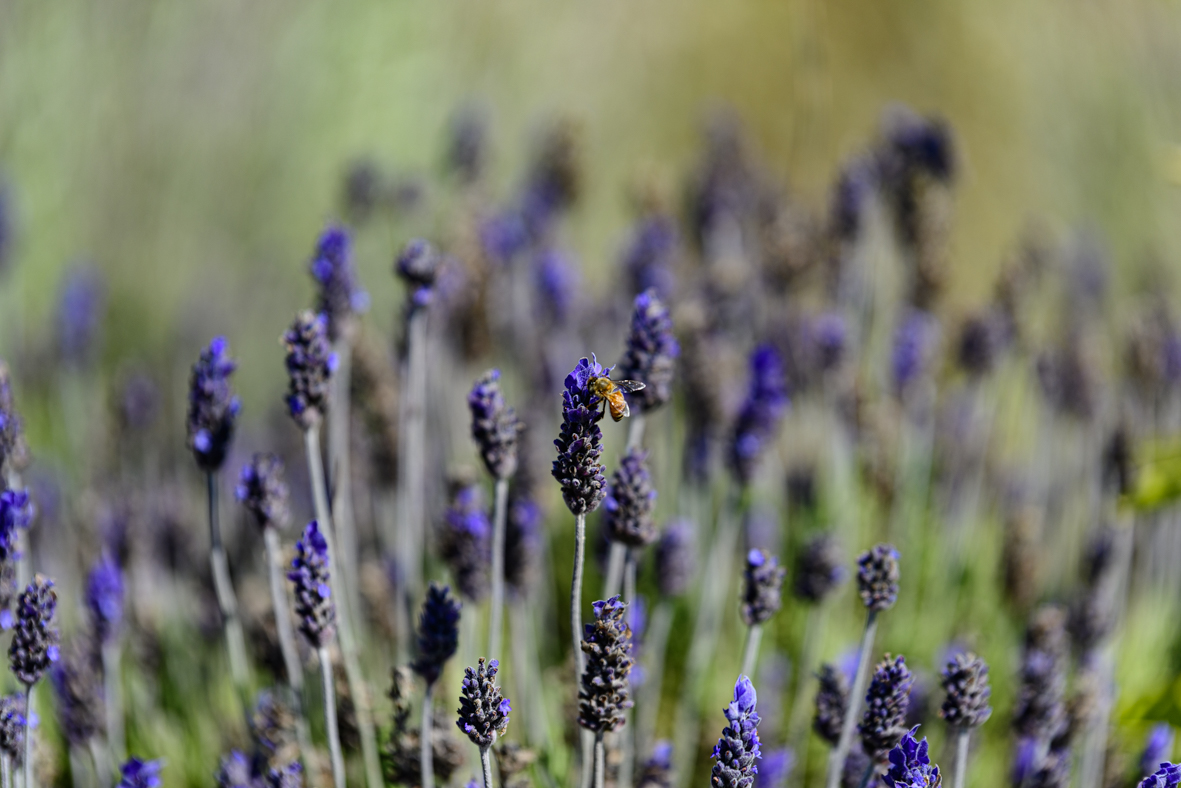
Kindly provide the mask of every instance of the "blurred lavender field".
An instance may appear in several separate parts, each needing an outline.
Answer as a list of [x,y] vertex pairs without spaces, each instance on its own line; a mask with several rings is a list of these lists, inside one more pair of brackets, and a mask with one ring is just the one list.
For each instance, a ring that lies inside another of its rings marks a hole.
[[[1134,786],[1173,756],[1173,728],[1181,724],[1181,315],[1178,304],[1181,18],[1161,3],[748,3],[409,5],[0,3],[0,642],[11,654],[0,700],[0,781],[8,785],[368,785],[645,786],[933,785],[970,786]],[[25,758],[25,688],[34,687],[33,761]],[[646,384],[614,393],[607,377]]]

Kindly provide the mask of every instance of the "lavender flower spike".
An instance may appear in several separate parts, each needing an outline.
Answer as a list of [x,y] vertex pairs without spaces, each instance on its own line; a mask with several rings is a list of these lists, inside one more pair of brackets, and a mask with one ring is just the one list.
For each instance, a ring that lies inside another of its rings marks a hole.
[[38,682],[48,668],[60,658],[59,634],[53,623],[57,600],[52,581],[39,574],[19,597],[17,608],[17,622],[9,651],[10,667],[19,682],[30,688]]
[[582,358],[571,373],[566,377],[563,398],[563,420],[559,436],[555,443],[559,455],[553,464],[552,474],[562,487],[563,498],[572,513],[578,515],[594,511],[604,499],[606,483],[599,458],[602,452],[602,432],[597,423],[603,416],[598,406],[602,400],[590,390],[589,382],[592,378],[609,375],[610,371],[598,364],[592,353],[592,359]]
[[102,730],[104,722],[103,713],[102,683],[90,656],[82,650],[72,648],[66,657],[55,664],[51,672],[51,679],[57,698],[56,707],[61,728],[71,746],[84,747]]
[[281,459],[274,454],[257,453],[241,470],[234,495],[254,517],[260,528],[273,527],[283,529],[290,521],[288,502],[289,491],[284,479],[284,465]]
[[794,589],[795,595],[804,601],[816,604],[820,603],[845,581],[847,575],[838,545],[834,537],[828,534],[821,534],[809,542],[800,553],[796,566]]
[[787,570],[779,566],[777,558],[762,550],[750,550],[747,557],[747,564],[744,574],[744,588],[741,609],[743,621],[749,626],[758,626],[768,621],[781,607],[781,586]]
[[890,767],[883,777],[883,781],[888,788],[938,788],[941,784],[941,777],[938,765],[931,763],[928,753],[928,746],[926,738],[916,742],[914,735],[918,729],[917,725],[905,734],[897,746],[891,750],[888,756]]
[[645,547],[655,539],[657,534],[652,515],[657,493],[653,487],[647,464],[647,452],[634,447],[628,449],[612,479],[610,490],[604,502],[606,513],[605,524],[610,540],[632,547]]
[[306,430],[319,424],[327,410],[331,387],[330,381],[338,366],[338,359],[329,342],[326,316],[306,310],[298,314],[291,327],[282,339],[286,349],[286,366],[289,378],[288,392],[286,401],[291,416],[302,429]]
[[293,560],[288,578],[295,586],[295,611],[299,620],[299,628],[313,648],[321,650],[331,642],[335,633],[335,608],[331,593],[327,543],[317,524],[313,519],[305,528],[302,539],[296,543],[296,556]]
[[779,353],[770,345],[763,345],[755,349],[750,358],[751,380],[747,398],[737,418],[729,447],[729,460],[731,468],[740,484],[746,485],[752,481],[759,462],[768,445],[772,441],[789,404],[785,374]]
[[624,711],[631,707],[629,674],[634,664],[631,654],[632,634],[623,616],[627,606],[615,596],[608,600],[594,602],[595,622],[586,625],[581,647],[586,657],[586,664],[581,679],[578,722],[582,727],[599,734],[617,729],[625,723]]
[[655,289],[649,289],[635,297],[631,326],[623,359],[619,363],[618,374],[621,378],[635,380],[645,384],[645,388],[628,395],[628,399],[642,413],[649,412],[668,402],[671,397],[675,363],[680,351],[679,346],[673,334],[672,321],[667,308],[657,296]]
[[444,515],[443,529],[438,540],[440,556],[449,568],[459,593],[465,600],[478,603],[486,597],[489,589],[491,549],[491,527],[480,487],[463,479],[453,481],[449,505]]
[[711,775],[711,788],[751,788],[758,770],[756,762],[761,756],[758,732],[759,717],[756,710],[757,694],[750,680],[744,675],[738,678],[734,690],[733,700],[725,711],[728,724],[713,751],[714,764]]
[[686,521],[676,521],[666,526],[655,548],[655,566],[658,585],[661,595],[667,597],[678,597],[688,589],[696,572],[696,554],[692,526]]
[[440,263],[439,255],[429,242],[419,239],[409,242],[396,261],[395,272],[406,285],[408,293],[407,303],[410,311],[424,308],[431,302]]
[[161,784],[159,773],[162,767],[162,762],[158,760],[154,761],[144,761],[133,757],[121,766],[121,773],[122,777],[117,788],[160,788]]
[[429,586],[420,617],[418,633],[418,655],[412,667],[424,679],[428,686],[433,685],[441,675],[444,663],[454,655],[458,642],[458,625],[461,609],[460,603],[450,596],[450,589],[433,583]]
[[0,755],[7,758],[15,766],[22,765],[25,748],[26,719],[25,714],[26,706],[24,694],[13,694],[0,697]]
[[205,472],[216,472],[224,463],[234,431],[236,419],[240,411],[240,402],[231,389],[230,378],[238,365],[228,356],[228,343],[225,337],[216,337],[201,354],[191,372],[187,424],[189,448],[193,453],[199,467]]
[[100,642],[105,643],[117,637],[123,616],[124,598],[124,586],[122,573],[118,565],[105,551],[88,574],[86,589],[86,603],[95,633]]
[[862,555],[858,560],[859,571],[858,576],[859,593],[866,608],[873,613],[885,611],[892,607],[896,601],[899,587],[898,551],[891,544],[879,544]]
[[914,680],[901,655],[894,659],[887,653],[882,662],[876,667],[865,699],[866,709],[858,729],[865,752],[875,761],[881,762],[899,742],[906,731],[903,725],[909,705],[909,693]]
[[982,659],[972,653],[960,653],[951,658],[943,672],[942,686],[946,694],[946,699],[939,713],[950,727],[961,729],[972,729],[984,723],[990,717],[992,710],[989,704],[991,693],[988,677],[988,666]]
[[494,659],[486,664],[485,659],[480,657],[476,668],[466,667],[460,698],[457,725],[475,745],[483,750],[491,746],[499,735],[503,734],[508,725],[511,706],[509,699],[503,697],[501,690],[494,682],[500,664]]
[[478,447],[485,466],[490,474],[497,480],[509,479],[516,470],[518,461],[517,450],[518,438],[523,427],[512,408],[506,405],[499,385],[500,371],[494,369],[487,372],[477,380],[468,398],[468,402],[472,417],[472,435]]
[[824,664],[817,675],[819,686],[815,701],[815,715],[813,721],[813,730],[834,748],[838,743],[843,723],[848,710],[850,690],[845,675],[830,664]]
[[1177,788],[1181,783],[1181,765],[1166,762],[1160,764],[1159,768],[1155,773],[1144,778],[1139,784],[1138,788]]
[[356,314],[366,311],[369,301],[368,294],[358,286],[352,259],[351,240],[346,229],[338,225],[329,225],[318,239],[316,250],[309,267],[317,285],[316,310],[327,317],[329,339],[334,343],[342,338],[350,339],[356,330]]
[[1141,774],[1146,776],[1151,774],[1158,765],[1168,760],[1173,749],[1174,733],[1172,726],[1167,723],[1159,723],[1152,728],[1140,759],[1140,766]]

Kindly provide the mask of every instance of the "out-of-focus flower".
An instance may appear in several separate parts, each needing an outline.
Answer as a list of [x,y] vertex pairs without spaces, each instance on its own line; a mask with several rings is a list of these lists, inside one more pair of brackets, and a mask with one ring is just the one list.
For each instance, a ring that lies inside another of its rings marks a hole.
[[17,604],[15,629],[9,650],[10,668],[18,680],[27,687],[34,685],[60,656],[59,635],[53,621],[57,600],[52,581],[38,574],[18,599]]
[[429,586],[420,616],[417,638],[417,656],[412,667],[429,685],[433,684],[441,674],[445,663],[456,651],[458,640],[458,624],[461,608],[459,601],[452,598],[448,587],[441,587],[433,583]]
[[138,758],[133,757],[120,766],[121,778],[117,788],[160,788],[162,783],[159,774],[162,767],[162,762],[157,760],[153,761],[143,761]]
[[83,366],[91,362],[97,354],[106,307],[107,289],[105,278],[97,267],[89,263],[72,266],[67,272],[60,291],[56,316],[57,344],[61,359],[68,365]]
[[895,331],[891,362],[892,377],[895,391],[901,395],[905,393],[911,384],[927,373],[933,360],[939,332],[938,322],[934,316],[922,310],[914,309],[905,315]]
[[1146,741],[1139,765],[1141,774],[1147,776],[1153,773],[1159,765],[1170,760],[1173,748],[1174,738],[1174,731],[1171,725],[1167,723],[1159,723],[1152,728]]
[[290,522],[290,512],[288,506],[288,488],[283,478],[284,465],[277,455],[270,453],[256,453],[241,470],[235,492],[236,497],[253,516],[260,528],[272,527],[282,529]]
[[858,588],[863,603],[870,612],[882,612],[892,607],[896,601],[899,587],[899,552],[891,544],[879,544],[859,557]]
[[1144,778],[1139,784],[1139,788],[1176,788],[1181,782],[1181,765],[1170,763],[1161,763],[1159,769],[1154,773]]
[[684,593],[692,582],[696,570],[697,558],[693,529],[690,523],[678,520],[667,524],[655,547],[655,563],[657,580],[660,592],[665,597],[677,597]]
[[785,788],[796,762],[794,751],[789,747],[783,747],[767,751],[758,770],[755,782],[755,788]]
[[482,108],[475,104],[465,104],[453,116],[449,125],[446,164],[448,171],[454,173],[463,184],[472,184],[480,179],[486,167],[488,156],[488,120]]
[[744,622],[749,626],[761,625],[770,619],[781,607],[781,586],[787,570],[779,566],[778,559],[765,551],[752,549],[748,552],[746,567],[744,573],[744,583],[741,606],[741,614]]
[[338,367],[338,357],[332,350],[327,331],[327,317],[305,310],[299,314],[283,338],[286,354],[285,362],[289,380],[286,401],[290,415],[303,430],[317,426],[327,411],[331,387],[330,382]]
[[306,527],[301,538],[296,544],[296,554],[287,578],[294,583],[295,607],[299,628],[313,648],[319,649],[328,645],[334,636],[336,612],[330,584],[328,552],[327,542],[316,521],[311,521]]
[[464,479],[457,479],[452,482],[450,502],[444,516],[443,530],[439,540],[440,556],[450,569],[460,595],[471,602],[480,602],[489,592],[491,552],[491,526],[480,487]]
[[369,296],[357,283],[352,257],[352,244],[346,228],[338,225],[329,225],[319,238],[309,267],[311,274],[317,285],[316,311],[326,316],[329,339],[334,343],[343,338],[350,339],[356,331],[356,315],[367,310],[369,303]]
[[485,466],[490,474],[498,480],[510,478],[516,470],[518,461],[517,446],[520,433],[523,427],[512,408],[506,405],[499,383],[500,373],[496,368],[487,372],[477,380],[468,397],[468,403],[472,416],[472,436],[478,447]]
[[904,727],[913,677],[901,655],[894,659],[887,653],[882,662],[875,668],[865,700],[865,710],[858,730],[865,752],[875,761],[882,762],[886,756],[898,743],[906,732]]
[[407,297],[408,311],[424,308],[430,304],[441,261],[440,256],[433,246],[424,240],[418,239],[410,241],[405,247],[395,263],[395,273],[404,283],[407,289]]
[[58,661],[52,668],[51,679],[57,699],[57,713],[61,728],[71,746],[86,747],[91,739],[103,729],[103,704],[101,679],[94,667],[92,657],[81,650],[71,650],[67,657]]
[[87,578],[86,589],[86,603],[96,638],[103,643],[109,642],[118,636],[123,617],[125,587],[122,572],[116,561],[109,554],[104,553],[93,566]]
[[651,754],[640,769],[637,788],[672,788],[672,744],[667,740],[657,740],[654,745]]
[[656,538],[656,529],[652,519],[652,513],[656,498],[656,490],[652,487],[651,478],[646,462],[647,452],[632,447],[623,457],[619,468],[613,476],[610,488],[603,505],[606,512],[605,523],[609,539],[633,547],[645,547]]
[[645,384],[645,388],[627,395],[629,402],[641,412],[651,411],[668,402],[671,397],[675,362],[681,350],[673,334],[672,321],[668,310],[657,296],[655,289],[648,289],[635,297],[631,325],[623,358],[618,365],[618,375],[623,379],[635,380]]
[[25,469],[29,459],[27,443],[24,436],[22,420],[15,407],[8,365],[0,359],[0,474]]
[[813,730],[831,746],[835,747],[839,741],[844,720],[847,713],[850,690],[848,681],[843,673],[829,664],[821,665],[817,677],[819,684],[815,701],[815,712],[813,720]]
[[642,218],[635,227],[623,253],[621,265],[631,293],[640,294],[652,289],[657,297],[667,299],[673,296],[676,282],[674,266],[679,244],[677,226],[671,217],[657,213]]
[[771,345],[761,345],[750,356],[751,379],[747,397],[734,425],[729,451],[730,466],[740,483],[749,484],[753,478],[759,461],[774,438],[779,425],[788,408],[789,400],[782,362],[777,351]]
[[835,538],[830,534],[820,534],[808,542],[798,555],[796,565],[794,590],[797,597],[805,601],[815,604],[824,600],[845,581],[847,574],[839,546]]
[[992,711],[989,702],[991,695],[988,677],[988,667],[984,660],[971,653],[961,653],[954,656],[947,664],[942,674],[942,687],[947,695],[939,714],[951,727],[965,729],[975,728],[987,721]]
[[230,378],[238,365],[229,357],[227,340],[223,337],[216,337],[205,350],[191,370],[187,427],[189,448],[193,453],[199,467],[207,473],[219,470],[228,452],[241,402],[231,389]]

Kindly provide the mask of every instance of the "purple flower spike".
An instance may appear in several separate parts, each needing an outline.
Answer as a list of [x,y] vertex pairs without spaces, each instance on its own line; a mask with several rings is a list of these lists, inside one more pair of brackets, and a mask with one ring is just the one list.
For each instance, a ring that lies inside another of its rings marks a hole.
[[800,553],[796,564],[794,589],[796,596],[803,600],[814,604],[822,601],[845,581],[847,574],[839,546],[835,538],[828,534],[821,534],[810,541]]
[[610,371],[597,363],[592,354],[592,359],[582,358],[572,372],[566,377],[563,398],[563,420],[559,437],[555,442],[559,456],[553,463],[552,474],[562,487],[563,498],[571,512],[576,515],[594,511],[604,499],[606,483],[599,458],[602,452],[602,432],[597,423],[603,416],[600,407],[601,399],[589,389],[592,378],[610,375]]
[[299,314],[282,340],[286,349],[286,367],[289,379],[286,401],[291,416],[302,429],[308,429],[318,425],[327,411],[329,399],[331,378],[338,364],[337,356],[333,353],[328,336],[328,321],[324,314],[314,314],[308,309]]
[[0,359],[0,472],[23,470],[29,459],[28,449],[23,432],[23,422],[15,407],[8,366]]
[[657,494],[652,485],[650,473],[647,464],[647,452],[634,448],[628,450],[621,462],[620,467],[613,476],[610,490],[604,502],[606,512],[605,525],[610,539],[632,547],[645,547],[656,539],[656,528],[652,520],[652,514]]
[[858,560],[859,571],[858,576],[859,593],[863,603],[869,611],[876,613],[886,611],[895,604],[899,588],[899,553],[892,545],[883,543],[862,554]]
[[750,680],[745,676],[740,676],[735,686],[733,700],[725,711],[728,724],[713,751],[714,764],[711,776],[711,788],[751,788],[755,776],[759,771],[755,761],[761,758],[758,730],[759,718],[756,710],[757,694]]
[[480,486],[462,481],[453,484],[450,504],[445,512],[442,532],[439,541],[440,556],[450,569],[460,595],[468,601],[479,602],[488,594],[490,585],[491,541],[491,526]]
[[432,301],[435,283],[438,275],[441,260],[439,255],[432,245],[424,240],[418,239],[410,241],[405,247],[395,263],[395,273],[404,283],[407,289],[407,305],[410,312],[427,307]]
[[632,633],[625,620],[626,605],[615,596],[608,600],[595,602],[593,606],[595,621],[584,626],[585,631],[581,646],[586,658],[579,694],[579,725],[596,733],[616,730],[624,724],[626,709],[631,708],[629,676],[634,663],[632,657]]
[[1181,782],[1181,765],[1166,762],[1160,764],[1159,768],[1155,773],[1144,778],[1137,788],[1176,788]]
[[926,738],[916,742],[914,735],[918,729],[916,725],[909,732],[905,733],[897,746],[891,750],[888,757],[890,768],[883,777],[884,784],[890,788],[938,788],[942,784],[938,765],[931,763],[928,753],[928,747]]
[[1146,776],[1152,773],[1160,764],[1168,761],[1172,753],[1174,740],[1174,732],[1172,726],[1167,723],[1159,723],[1153,727],[1150,733],[1140,760],[1141,774]]
[[189,448],[193,453],[199,467],[206,472],[214,472],[221,468],[229,449],[241,403],[233,393],[229,380],[238,365],[228,356],[228,343],[225,337],[216,337],[205,350],[191,370],[187,427]]
[[745,485],[751,482],[761,459],[768,446],[774,439],[779,425],[789,406],[789,400],[783,364],[778,352],[769,345],[762,345],[753,352],[750,359],[751,379],[747,398],[739,414],[733,430],[729,451],[730,466],[739,482]]
[[356,315],[367,310],[369,301],[367,293],[358,286],[352,259],[351,240],[346,229],[338,225],[331,225],[320,235],[315,253],[310,264],[310,272],[317,285],[316,310],[326,315],[330,341],[335,342],[342,338],[350,338],[356,329]]
[[901,655],[894,659],[888,653],[875,669],[865,700],[865,710],[858,728],[864,750],[875,761],[881,762],[892,749],[898,744],[906,730],[903,726],[909,706],[909,694],[914,680]]
[[629,402],[643,412],[654,410],[670,400],[672,393],[672,383],[680,348],[673,334],[672,321],[667,308],[657,296],[655,290],[646,290],[635,298],[631,325],[624,356],[618,366],[618,377],[645,383],[645,388],[627,395]]
[[507,406],[500,388],[500,370],[493,369],[487,372],[477,380],[468,398],[468,403],[472,416],[472,434],[487,470],[496,479],[507,479],[515,473],[518,461],[518,438],[523,427],[512,408]]
[[53,625],[53,618],[56,608],[57,598],[52,581],[38,574],[18,599],[16,625],[9,651],[10,667],[17,679],[28,688],[36,684],[48,669],[60,656],[58,630]]
[[290,519],[288,504],[288,488],[283,478],[284,465],[277,455],[257,453],[241,470],[235,492],[236,497],[253,516],[261,528],[274,527],[279,529],[286,527]]
[[418,655],[412,667],[431,686],[441,674],[444,665],[455,653],[458,640],[458,625],[461,609],[461,604],[450,596],[450,589],[431,583],[420,616],[417,641]]
[[121,773],[122,777],[117,788],[160,788],[162,783],[159,774],[162,767],[162,762],[158,760],[154,761],[144,761],[133,757],[121,766]]
[[815,701],[815,713],[813,721],[813,730],[823,739],[834,747],[838,744],[844,720],[847,713],[850,692],[849,683],[844,673],[825,663],[817,674],[819,685]]
[[762,550],[750,550],[747,559],[747,566],[744,573],[744,587],[741,608],[742,620],[749,626],[761,625],[767,621],[781,608],[781,586],[786,573],[785,569],[779,566],[778,559]]
[[679,597],[689,588],[696,570],[697,556],[692,526],[686,521],[676,521],[667,525],[655,547],[655,563],[657,580],[660,592],[664,597]]
[[500,665],[494,659],[485,666],[485,658],[479,658],[477,668],[466,667],[460,698],[457,725],[475,745],[483,749],[492,745],[498,735],[503,734],[509,722],[510,703],[508,699],[503,697],[501,690],[494,682]]
[[123,616],[124,598],[124,583],[119,565],[105,552],[95,564],[87,578],[86,593],[86,603],[97,638],[102,642],[109,642],[118,635]]
[[295,599],[295,611],[299,620],[299,628],[313,648],[321,648],[330,643],[335,633],[335,608],[331,595],[327,541],[320,530],[317,522],[313,520],[305,528],[302,539],[296,543],[296,553],[288,579],[294,583]]

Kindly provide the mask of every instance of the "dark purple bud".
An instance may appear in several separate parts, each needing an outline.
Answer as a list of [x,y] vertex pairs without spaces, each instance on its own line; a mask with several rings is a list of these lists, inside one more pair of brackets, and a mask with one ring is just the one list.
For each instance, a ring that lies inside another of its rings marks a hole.
[[1181,765],[1166,762],[1160,764],[1159,769],[1154,773],[1144,778],[1137,788],[1176,788],[1181,782]]
[[201,469],[207,472],[217,471],[224,462],[234,432],[236,419],[240,410],[240,402],[231,389],[230,378],[238,365],[228,356],[228,343],[224,337],[216,337],[201,354],[197,363],[193,366],[190,381],[188,417],[187,421],[188,445]]
[[604,501],[606,531],[610,539],[630,547],[643,548],[658,536],[652,518],[657,493],[652,486],[650,473],[646,464],[647,452],[631,447],[622,459],[620,467],[613,476],[609,492]]
[[384,199],[385,181],[384,175],[376,163],[367,159],[362,159],[352,163],[345,174],[343,188],[343,200],[345,213],[355,225],[365,224]]
[[476,668],[466,667],[460,698],[457,725],[475,745],[483,749],[491,746],[497,736],[503,734],[509,722],[510,701],[503,697],[501,689],[494,683],[500,663],[494,659],[485,665],[485,659],[480,657]]
[[865,710],[858,730],[864,750],[875,762],[883,762],[888,754],[899,742],[907,730],[904,725],[909,704],[909,693],[914,680],[902,656],[894,658],[887,654],[875,669],[865,699]]
[[51,671],[51,679],[57,700],[56,709],[61,729],[70,745],[84,748],[104,727],[104,711],[102,693],[102,681],[89,654],[79,650],[72,650],[70,654],[56,663]]
[[294,605],[299,628],[313,648],[319,649],[328,645],[334,637],[336,612],[330,584],[329,559],[327,542],[316,521],[312,520],[305,528],[302,539],[296,543],[296,554],[287,577],[294,585],[295,600]]
[[754,777],[759,771],[756,761],[761,758],[760,744],[758,732],[759,716],[757,712],[757,693],[747,676],[739,676],[735,686],[733,700],[724,712],[728,723],[713,751],[714,764],[712,768],[711,788],[752,788]]
[[145,761],[132,757],[120,767],[122,777],[116,788],[160,788],[162,783],[159,774],[162,767],[162,761]]
[[777,351],[771,345],[762,345],[755,349],[750,358],[751,378],[747,397],[740,411],[734,426],[729,448],[730,465],[740,484],[749,484],[753,478],[759,461],[773,440],[789,405],[789,399],[782,361]]
[[290,520],[290,512],[288,506],[288,488],[284,480],[284,465],[277,455],[258,453],[241,470],[234,495],[253,516],[260,528],[273,527],[281,529],[286,527]]
[[329,339],[334,343],[342,338],[350,338],[355,331],[356,315],[367,310],[369,302],[368,294],[357,284],[352,257],[352,244],[346,228],[338,225],[329,225],[318,239],[316,250],[310,263],[310,272],[317,285],[316,311],[326,316]]
[[837,540],[831,534],[820,534],[807,543],[797,556],[794,591],[797,597],[805,601],[815,604],[822,601],[845,581],[847,572],[843,564],[843,557]]
[[107,296],[105,279],[99,269],[90,263],[71,266],[62,284],[57,307],[56,323],[58,348],[61,358],[67,365],[84,366],[92,361],[97,352],[105,313]]
[[553,464],[552,474],[562,487],[563,498],[571,512],[576,515],[594,511],[604,499],[606,484],[602,465],[599,461],[602,450],[602,434],[598,422],[603,416],[600,406],[602,399],[590,390],[590,383],[594,378],[608,376],[611,371],[599,365],[592,354],[592,359],[582,358],[565,380],[563,398],[563,421],[558,439],[554,441],[559,454]]
[[420,615],[417,641],[418,655],[412,667],[431,686],[441,675],[444,665],[455,653],[458,640],[458,625],[461,609],[459,601],[452,598],[448,587],[441,587],[432,583],[428,589]]
[[28,449],[23,430],[23,422],[15,407],[8,365],[0,359],[0,474],[9,472],[22,470],[27,466],[29,459]]
[[819,683],[815,703],[815,712],[813,720],[813,730],[831,746],[835,747],[839,741],[844,720],[847,713],[850,690],[848,680],[844,674],[829,664],[824,664],[816,675]]
[[218,770],[215,774],[215,782],[219,788],[257,788],[254,772],[250,760],[241,751],[234,750],[222,757]]
[[18,598],[15,629],[9,651],[10,668],[18,680],[27,687],[34,685],[60,656],[59,633],[53,623],[57,600],[52,581],[39,574]]
[[744,575],[744,586],[741,607],[741,614],[744,622],[749,626],[761,625],[767,621],[781,608],[781,586],[787,570],[779,566],[778,559],[765,551],[751,549],[748,554]]
[[941,784],[941,777],[938,765],[932,763],[929,758],[927,740],[916,741],[914,735],[919,727],[915,727],[905,734],[897,746],[891,750],[888,756],[890,767],[883,777],[883,782],[890,788],[938,788]]
[[117,636],[123,619],[124,601],[124,585],[122,573],[119,566],[111,556],[104,552],[92,568],[87,578],[86,593],[86,603],[96,638],[103,643],[109,642]]
[[998,316],[990,311],[971,316],[961,326],[958,344],[958,361],[962,369],[970,375],[978,377],[985,375],[993,369],[1004,342],[1003,326]]
[[680,348],[673,334],[672,321],[667,308],[656,295],[656,291],[649,289],[636,296],[624,355],[618,366],[617,375],[622,379],[634,380],[645,384],[644,389],[627,394],[628,401],[642,412],[651,411],[668,402],[672,395],[672,383]]
[[286,354],[285,362],[289,379],[288,392],[285,399],[291,416],[302,429],[309,429],[319,424],[328,408],[332,377],[337,369],[338,359],[331,346],[327,332],[327,317],[305,310],[299,314],[283,338]]
[[1064,613],[1059,609],[1048,605],[1036,612],[1026,635],[1026,644],[1021,667],[1020,682],[1014,709],[1013,725],[1018,735],[1048,742],[1058,734],[1066,723],[1065,694],[1068,651]]
[[1162,764],[1170,760],[1173,748],[1174,738],[1174,731],[1171,725],[1167,723],[1159,723],[1152,728],[1146,742],[1140,761],[1140,773],[1144,776],[1149,776]]
[[468,397],[468,403],[472,416],[472,434],[488,472],[496,479],[507,479],[515,473],[518,461],[518,439],[523,427],[512,408],[506,405],[499,383],[500,373],[496,368],[487,372],[477,380]]
[[441,261],[438,253],[428,242],[416,238],[406,245],[396,261],[395,272],[406,286],[408,311],[413,312],[430,304]]
[[697,558],[693,527],[686,521],[674,521],[666,526],[655,548],[655,566],[660,593],[666,597],[676,597],[688,590],[696,571]]
[[595,619],[593,623],[586,624],[581,646],[586,658],[579,691],[579,724],[586,729],[599,733],[616,730],[626,722],[625,711],[631,707],[629,675],[633,667],[631,630],[623,617],[627,606],[615,596],[608,600],[594,602],[593,607]]
[[440,556],[450,569],[460,595],[467,600],[477,602],[482,601],[490,589],[491,527],[480,486],[462,481],[454,482],[450,503],[445,513],[439,544]]
[[863,603],[870,612],[882,612],[889,609],[895,604],[899,588],[899,553],[892,545],[883,543],[876,546],[862,555],[858,560],[859,571],[858,576],[859,593]]
[[988,666],[982,659],[971,653],[961,653],[954,656],[948,663],[942,674],[942,687],[947,695],[939,714],[952,728],[972,729],[984,723],[990,717],[992,710],[989,704],[991,693],[988,676]]

